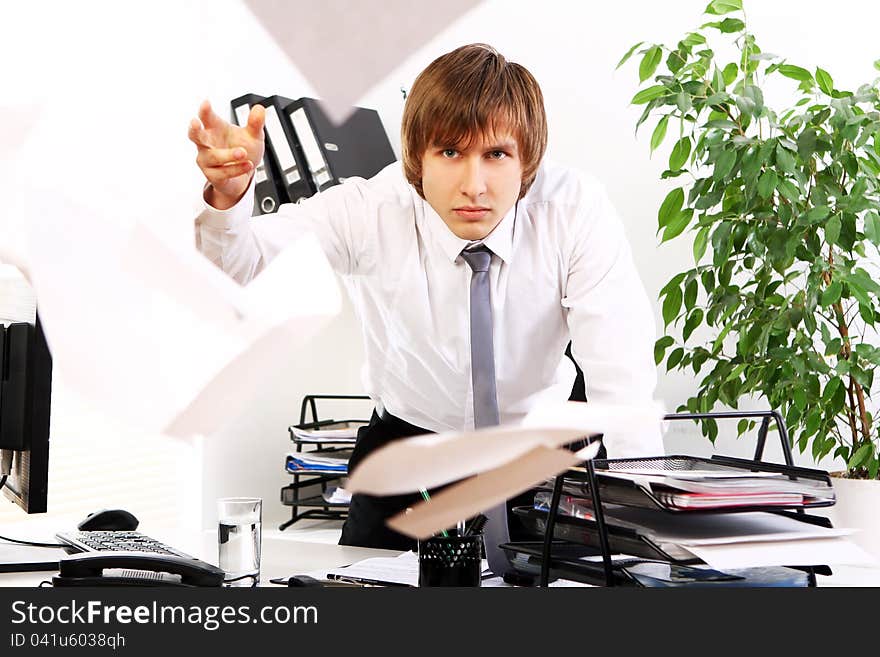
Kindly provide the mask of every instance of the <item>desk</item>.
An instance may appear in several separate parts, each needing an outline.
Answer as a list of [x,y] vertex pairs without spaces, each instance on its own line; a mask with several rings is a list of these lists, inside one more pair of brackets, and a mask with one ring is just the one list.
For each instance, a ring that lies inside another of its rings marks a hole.
[[[336,545],[302,540],[293,535],[271,530],[263,535],[262,547],[261,586],[276,586],[269,583],[270,578],[282,577],[349,564],[369,557],[391,557],[399,555],[398,551]],[[841,566],[831,566],[835,574],[829,577],[817,576],[819,587],[880,587],[880,568]],[[189,541],[172,541],[171,537],[159,532],[151,535],[213,564],[217,563],[216,533],[207,530],[200,535],[189,536]],[[53,572],[46,571],[21,573],[0,573],[0,587],[30,587],[39,586],[40,582],[50,580]]]
[[[263,535],[261,561],[261,586],[276,586],[269,583],[270,578],[285,577],[310,571],[341,566],[372,557],[393,557],[399,555],[399,551],[346,546],[297,540],[295,536],[288,536],[276,531],[270,531]],[[145,532],[155,538],[213,564],[217,565],[217,543],[216,532],[207,531],[198,536],[190,536],[188,540],[173,540],[161,532]],[[54,573],[50,571],[18,573],[0,573],[0,587],[38,587],[41,581],[49,581]]]

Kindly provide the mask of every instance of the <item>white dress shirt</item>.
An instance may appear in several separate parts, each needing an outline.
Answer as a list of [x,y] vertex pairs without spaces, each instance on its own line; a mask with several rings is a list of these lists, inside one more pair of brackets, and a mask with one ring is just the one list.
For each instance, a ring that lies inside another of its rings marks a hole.
[[[298,204],[283,204],[275,214],[252,217],[253,185],[236,206],[222,212],[207,205],[196,219],[196,245],[211,260],[239,282],[245,285],[286,245],[307,231],[316,234],[332,266],[341,275],[362,326],[366,363],[361,377],[367,394],[390,413],[410,423],[432,431],[465,430],[474,427],[469,338],[469,292],[471,269],[459,254],[470,242],[455,236],[428,203],[406,181],[398,161],[367,181],[356,177]],[[570,338],[574,357],[584,372],[588,400],[615,402],[650,402],[657,381],[653,353],[655,327],[650,305],[634,265],[623,227],[601,185],[588,176],[545,162],[529,191],[482,242],[493,252],[490,274],[498,403],[501,423],[518,422],[540,400],[567,400],[576,371],[563,352]],[[609,458],[663,454],[659,430],[653,435],[605,435]]]

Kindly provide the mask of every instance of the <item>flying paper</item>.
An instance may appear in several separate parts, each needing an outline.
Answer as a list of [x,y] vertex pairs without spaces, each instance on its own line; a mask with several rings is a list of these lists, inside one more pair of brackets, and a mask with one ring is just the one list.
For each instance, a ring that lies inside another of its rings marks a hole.
[[324,102],[329,116],[338,123],[343,123],[356,101],[399,65],[410,55],[470,9],[479,4],[479,0],[447,0],[443,2],[412,2],[408,0],[385,0],[381,3],[340,0],[325,0],[321,2],[278,2],[274,0],[244,0],[247,6],[279,46],[314,87]]
[[538,406],[518,425],[503,425],[464,432],[452,432],[425,435],[396,441],[378,450],[364,459],[352,474],[346,487],[350,491],[377,495],[393,495],[433,488],[498,467],[519,457],[538,446],[559,447],[584,437],[613,431],[617,434],[658,431],[663,412],[659,404],[637,405],[615,405],[598,403],[565,402]]
[[97,207],[84,207],[69,200],[54,203],[47,194],[29,206],[27,239],[38,306],[56,367],[68,385],[86,399],[146,430],[182,437],[198,434],[210,435],[235,418],[256,397],[268,373],[286,363],[340,308],[340,294],[333,274],[315,238],[307,235],[278,255],[249,286],[241,287],[207,260],[191,245],[170,248],[141,224],[128,225]]

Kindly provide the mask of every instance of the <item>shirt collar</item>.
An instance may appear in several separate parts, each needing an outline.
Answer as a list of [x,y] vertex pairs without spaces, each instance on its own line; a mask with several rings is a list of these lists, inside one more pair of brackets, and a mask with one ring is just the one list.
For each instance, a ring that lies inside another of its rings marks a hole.
[[[432,236],[450,262],[454,262],[464,248],[468,246],[471,242],[455,235],[427,201],[423,200],[423,204],[428,226]],[[494,229],[482,242],[488,248],[503,261],[509,265],[511,261],[513,249],[513,236],[517,202]]]

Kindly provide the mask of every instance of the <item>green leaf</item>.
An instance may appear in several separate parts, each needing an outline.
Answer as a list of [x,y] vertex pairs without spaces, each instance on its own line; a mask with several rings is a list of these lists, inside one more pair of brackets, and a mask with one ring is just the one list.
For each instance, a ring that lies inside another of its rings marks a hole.
[[707,7],[704,13],[714,15],[722,15],[742,10],[742,0],[713,0]]
[[836,377],[831,379],[830,379],[825,388],[822,395],[822,401],[826,404],[832,400],[837,393],[838,390],[842,388],[842,381]]
[[873,446],[870,442],[861,446],[853,455],[847,463],[847,468],[851,470],[860,467],[872,454],[873,450]]
[[735,150],[724,150],[718,157],[715,163],[715,167],[713,173],[713,178],[716,180],[722,180],[728,175],[735,165],[737,155]]
[[675,100],[677,106],[679,110],[683,115],[690,111],[693,107],[691,97],[690,95],[684,92],[681,92],[676,95]]
[[799,81],[813,83],[813,77],[807,69],[793,65],[783,64],[777,68],[781,74],[792,79]]
[[817,151],[817,132],[815,128],[809,127],[800,134],[797,139],[797,151],[802,160],[806,160]]
[[[723,91],[719,91],[707,97],[704,104],[711,106],[720,106],[731,101],[731,95]],[[731,127],[735,128],[736,124],[732,122],[728,121]]]
[[722,71],[722,76],[726,87],[733,83],[736,79],[739,70],[736,63],[728,63]]
[[661,144],[664,139],[666,134],[669,116],[665,115],[660,120],[654,130],[650,142],[650,151],[653,152]]
[[658,214],[658,231],[668,225],[673,218],[679,214],[684,202],[684,193],[683,189],[679,187],[674,189],[668,193],[660,207]]
[[833,281],[822,293],[820,304],[823,307],[827,307],[835,303],[840,299],[842,291],[842,283],[839,281]]
[[[780,179],[777,184],[777,190],[792,204],[800,202],[800,190],[790,180]],[[780,208],[780,215],[782,211]],[[787,206],[783,206],[784,209]]]
[[811,209],[804,214],[803,218],[806,223],[810,225],[824,221],[831,213],[829,206],[825,205],[820,205]]
[[776,187],[778,177],[775,171],[771,169],[768,169],[760,176],[757,189],[759,196],[764,199],[769,198],[773,193]]
[[875,69],[880,70],[880,59],[874,61],[873,65]]
[[687,34],[687,36],[681,41],[687,46],[694,46],[704,44],[706,43],[706,39],[703,35],[699,33],[692,32]]
[[655,85],[639,91],[630,102],[635,105],[645,104],[664,95],[668,91],[664,85]]
[[662,307],[662,314],[664,321],[664,328],[670,324],[677,316],[680,310],[682,302],[682,293],[680,287],[675,287],[667,294]]
[[673,289],[680,286],[686,275],[686,272],[681,272],[668,281],[664,287],[660,291],[658,297],[659,298],[667,296]]
[[682,168],[687,161],[691,151],[691,142],[689,137],[683,137],[677,141],[672,150],[669,160],[669,166],[671,170],[678,170]]
[[880,294],[880,286],[869,273],[860,267],[856,267],[848,278],[848,282],[854,282],[864,289],[876,294]]
[[864,288],[850,278],[847,281],[850,294],[862,305],[867,306],[871,303]]
[[642,58],[639,68],[639,79],[640,83],[651,77],[656,70],[662,58],[662,49],[658,46],[651,46]]
[[698,284],[696,279],[692,279],[685,287],[684,300],[685,307],[687,311],[692,310],[696,302],[698,290]]
[[776,149],[776,163],[783,172],[787,174],[792,174],[795,169],[795,161],[793,155],[780,145],[778,145]]
[[866,238],[876,245],[880,245],[880,217],[877,212],[872,210],[866,214],[865,218],[864,233]]
[[742,20],[733,18],[726,18],[718,24],[718,29],[723,33],[733,33],[743,31],[745,27],[745,24]]
[[732,224],[728,222],[722,222],[714,228],[711,237],[711,241],[713,248],[713,263],[716,268],[720,268],[727,260],[730,248],[730,237],[732,229]]
[[828,243],[833,244],[837,244],[840,237],[841,227],[841,220],[839,214],[835,214],[828,219],[825,225],[825,237]]
[[833,81],[830,75],[824,70],[818,67],[817,67],[815,75],[816,82],[821,90],[826,94],[830,96],[833,92]]
[[676,367],[681,361],[684,355],[684,349],[681,347],[676,347],[670,354],[667,360],[667,364],[666,368],[667,372]]
[[673,239],[682,233],[689,224],[693,216],[693,209],[685,209],[677,214],[667,225],[662,238],[661,243]]
[[620,60],[615,68],[615,70],[620,68],[626,61],[628,61],[638,47],[644,43],[643,41],[637,43],[630,48],[624,56]]
[[805,432],[807,436],[811,436],[817,432],[821,422],[821,411],[818,407],[814,407],[808,412],[805,427]]
[[658,365],[662,362],[666,349],[674,343],[673,337],[668,336],[664,336],[655,341],[654,352],[655,365]]
[[695,264],[699,263],[706,251],[710,226],[704,226],[698,231],[693,243],[693,252]]
[[702,309],[697,308],[687,317],[682,334],[683,341],[687,341],[693,332],[702,322],[704,315]]
[[764,100],[763,93],[760,88],[754,85],[747,85],[743,91],[743,96],[750,98],[754,102],[756,115],[759,115],[763,113],[764,105]]

